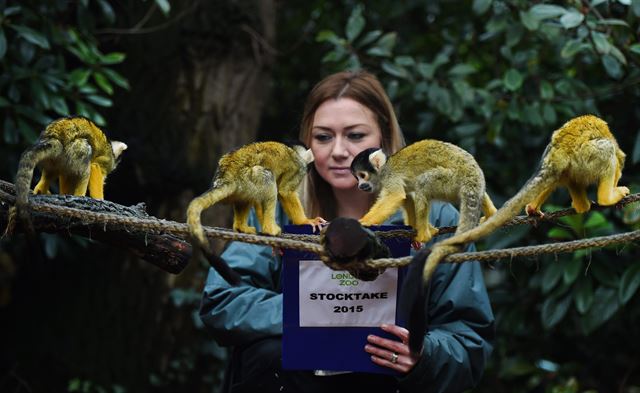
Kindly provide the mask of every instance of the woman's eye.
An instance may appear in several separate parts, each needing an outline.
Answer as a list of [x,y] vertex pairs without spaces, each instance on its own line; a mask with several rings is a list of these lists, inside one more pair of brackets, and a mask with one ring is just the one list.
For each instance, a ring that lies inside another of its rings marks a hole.
[[330,140],[331,138],[331,136],[326,134],[317,134],[313,136],[314,139],[320,142],[325,142]]
[[350,139],[355,140],[359,140],[363,139],[366,135],[365,133],[355,132],[348,134],[349,138]]

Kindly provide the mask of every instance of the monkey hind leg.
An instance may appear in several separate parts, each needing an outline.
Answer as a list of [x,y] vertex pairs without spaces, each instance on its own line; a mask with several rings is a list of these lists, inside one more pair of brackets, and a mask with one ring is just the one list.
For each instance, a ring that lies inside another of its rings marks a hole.
[[415,200],[415,215],[416,219],[415,226],[416,234],[414,241],[422,243],[428,242],[440,231],[429,222],[430,208],[430,202],[426,199],[420,196],[416,195]]
[[568,188],[572,201],[571,205],[577,213],[583,213],[589,211],[591,206],[591,203],[587,195],[586,188],[583,186],[575,184],[569,184]]
[[614,205],[631,192],[627,187],[621,186],[616,186],[621,175],[621,171],[616,160],[613,156],[609,168],[604,172],[599,180],[597,194],[597,198],[598,204],[606,206]]
[[549,196],[555,189],[556,185],[555,184],[546,188],[537,195],[534,200],[527,204],[525,210],[528,215],[542,215],[541,208],[542,204],[546,201]]
[[239,232],[252,234],[256,234],[256,228],[248,225],[247,223],[251,205],[247,203],[236,202],[233,206],[234,215],[233,222],[233,229]]
[[266,194],[264,199],[260,203],[260,210],[262,210],[262,218],[259,220],[262,227],[262,233],[275,236],[281,233],[281,229],[276,220],[276,213],[277,193],[276,184],[271,182],[271,185],[265,190]]
[[[100,166],[96,163],[91,163],[90,166],[88,180],[88,184],[89,196],[95,199],[104,199],[104,189],[105,175],[102,170]],[[85,192],[86,194],[86,187]]]
[[50,190],[51,185],[55,180],[59,176],[55,173],[50,170],[44,169],[42,171],[41,177],[34,189],[34,194],[42,194],[47,195],[51,193]]
[[482,199],[482,210],[484,215],[481,219],[481,223],[482,222],[496,213],[497,210],[491,199],[487,193],[485,193]]

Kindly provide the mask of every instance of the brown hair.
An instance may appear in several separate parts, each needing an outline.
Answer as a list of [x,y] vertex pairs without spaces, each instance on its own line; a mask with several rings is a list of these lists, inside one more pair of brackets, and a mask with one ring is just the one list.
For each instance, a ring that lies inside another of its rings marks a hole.
[[[372,74],[363,70],[345,71],[333,74],[326,77],[314,86],[306,101],[302,118],[299,137],[307,146],[311,146],[311,132],[316,110],[321,104],[330,99],[349,98],[354,100],[371,110],[376,117],[382,136],[382,149],[388,154],[393,154],[405,145],[404,137],[401,131],[392,105],[384,89],[378,79]],[[319,175],[313,166],[303,185],[302,194],[302,201],[308,216],[312,217],[321,216],[327,219],[332,219],[336,216],[334,195],[330,187]]]

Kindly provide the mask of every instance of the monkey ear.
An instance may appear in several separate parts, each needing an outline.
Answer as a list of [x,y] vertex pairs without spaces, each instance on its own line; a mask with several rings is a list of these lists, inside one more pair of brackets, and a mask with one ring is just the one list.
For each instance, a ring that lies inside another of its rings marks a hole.
[[304,161],[305,161],[307,165],[313,162],[314,161],[314,157],[311,149],[307,149],[306,151],[301,151],[300,154]]
[[387,158],[383,151],[379,149],[369,155],[369,160],[371,164],[376,171],[379,171],[382,166],[386,163]]
[[115,158],[117,158],[121,155],[123,151],[127,149],[128,146],[125,143],[117,141],[111,141],[111,144],[112,148]]

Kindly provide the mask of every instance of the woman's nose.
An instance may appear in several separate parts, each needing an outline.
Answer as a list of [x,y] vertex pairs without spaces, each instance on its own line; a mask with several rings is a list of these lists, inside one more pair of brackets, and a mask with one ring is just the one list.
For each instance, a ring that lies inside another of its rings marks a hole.
[[332,150],[332,154],[334,157],[338,157],[342,158],[347,157],[349,153],[348,151],[348,147],[344,140],[340,138],[337,138],[335,142]]

